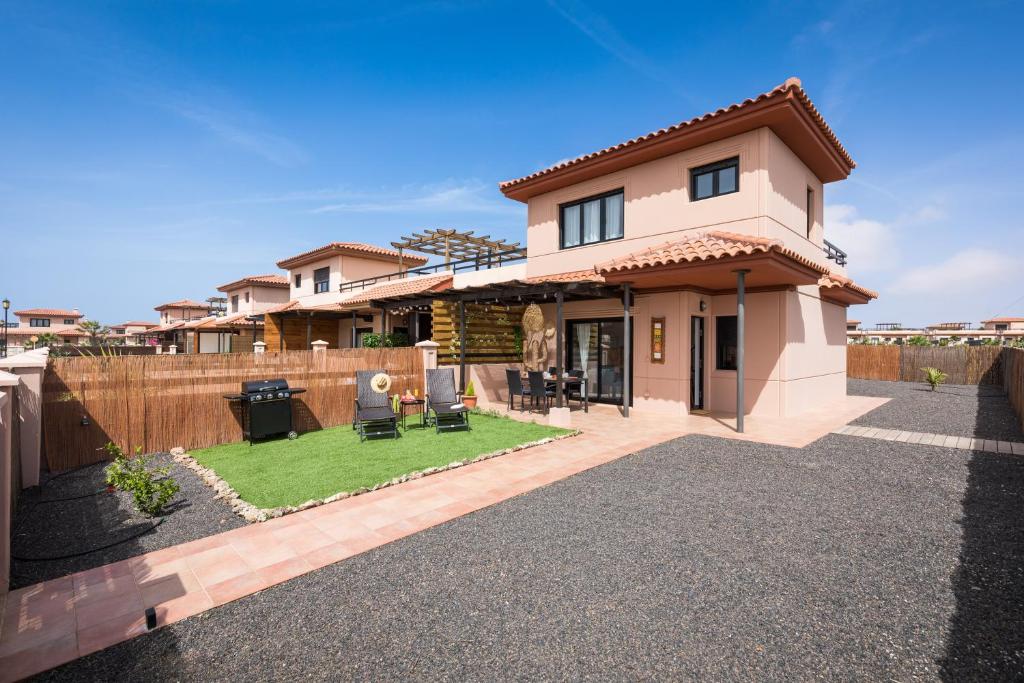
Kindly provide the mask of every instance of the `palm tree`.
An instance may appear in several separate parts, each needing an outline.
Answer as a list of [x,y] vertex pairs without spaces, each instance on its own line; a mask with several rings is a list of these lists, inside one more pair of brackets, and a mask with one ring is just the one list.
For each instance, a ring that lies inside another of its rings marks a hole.
[[37,335],[34,346],[37,348],[45,346],[47,347],[60,344],[61,340],[59,336],[51,332],[44,332]]
[[87,320],[79,323],[79,327],[88,335],[90,346],[98,346],[104,344],[111,331],[110,328],[94,320]]

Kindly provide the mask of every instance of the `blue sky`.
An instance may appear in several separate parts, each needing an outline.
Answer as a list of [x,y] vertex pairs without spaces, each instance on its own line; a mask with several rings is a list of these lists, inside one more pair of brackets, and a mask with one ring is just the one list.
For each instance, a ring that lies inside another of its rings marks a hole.
[[849,314],[866,322],[978,320],[998,313],[1024,315],[1022,197],[1024,144],[1019,33],[1024,11],[1017,3],[668,3],[552,2],[301,3],[185,2],[0,3],[0,291],[18,307],[75,307],[104,322],[155,318],[154,304],[181,297],[204,298],[237,276],[275,271],[274,261],[336,239],[386,243],[417,228],[453,227],[524,240],[525,210],[499,194],[496,183],[761,93],[796,74],[859,165],[849,180],[826,187],[826,236],[851,254],[851,275],[883,296]]

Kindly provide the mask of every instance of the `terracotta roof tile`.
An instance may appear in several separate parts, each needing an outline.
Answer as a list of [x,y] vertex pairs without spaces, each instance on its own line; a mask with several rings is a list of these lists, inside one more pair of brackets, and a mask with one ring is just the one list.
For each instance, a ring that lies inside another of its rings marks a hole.
[[278,274],[266,274],[262,275],[256,275],[246,276],[235,281],[217,287],[217,290],[224,292],[240,287],[249,285],[285,288],[289,288],[289,281],[286,276]]
[[585,281],[600,282],[604,282],[605,278],[593,269],[564,272],[532,277],[528,277],[526,281],[532,284],[538,284],[546,282],[581,282]]
[[[830,272],[823,275],[818,283],[819,287],[829,289],[837,287],[849,289],[869,298],[874,299],[878,298],[878,293],[874,291],[858,285],[852,280],[833,272]],[[858,321],[848,321],[846,322],[860,322]]]
[[369,301],[422,293],[442,291],[452,286],[453,278],[451,274],[442,274],[440,275],[412,278],[380,284],[358,292],[340,302],[340,307],[345,307],[355,304],[365,303]]
[[680,132],[712,119],[736,112],[771,98],[783,97],[791,92],[802,105],[815,124],[835,150],[851,169],[857,165],[835,135],[802,87],[801,81],[796,78],[791,78],[767,92],[709,113],[676,124],[570,160],[562,162],[523,177],[499,183],[499,188],[503,191],[510,189],[522,183],[572,167],[584,162],[653,141],[673,133]]
[[127,327],[131,326],[133,327],[140,326],[150,328],[159,326],[159,323],[150,322],[142,321],[130,321],[119,324],[115,327]]
[[[387,257],[396,261],[400,253],[396,250],[369,244],[356,242],[333,242],[311,250],[279,261],[276,265],[282,268],[288,268],[293,265],[297,265],[315,256],[332,253],[367,254]],[[403,262],[409,265],[421,265],[427,262],[429,258],[402,252]]]
[[820,272],[828,272],[824,267],[783,246],[781,241],[763,237],[719,231],[711,231],[687,239],[672,241],[595,266],[600,274],[633,270],[648,267],[702,261],[707,261],[744,254],[764,253],[776,251]]
[[208,310],[211,306],[207,303],[194,301],[192,300],[184,299],[158,305],[153,309],[159,311],[167,309],[186,309],[190,308],[195,309],[201,309]]
[[1024,322],[1024,317],[997,317],[989,319],[980,321],[983,323],[1004,323]]
[[3,332],[11,337],[23,337],[28,338],[34,335],[40,335],[48,333],[64,337],[83,337],[88,335],[77,326],[55,326],[39,328],[39,327],[26,327],[10,327]]
[[37,308],[32,309],[26,309],[18,311],[14,311],[14,315],[21,316],[60,317],[77,318],[83,317],[83,314],[76,310]]

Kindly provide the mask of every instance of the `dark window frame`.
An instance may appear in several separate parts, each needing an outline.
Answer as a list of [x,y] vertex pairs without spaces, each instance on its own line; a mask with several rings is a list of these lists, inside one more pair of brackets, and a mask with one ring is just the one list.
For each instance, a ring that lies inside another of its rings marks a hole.
[[[623,239],[625,235],[625,211],[624,188],[619,188],[614,190],[567,202],[559,205],[559,249],[570,249]],[[583,205],[596,200],[601,200],[600,209],[600,217],[599,240],[584,242],[584,220]],[[621,231],[618,236],[608,237],[607,224],[607,215],[605,199],[617,195],[623,195],[621,218],[622,222]],[[565,215],[566,211],[574,208],[578,209],[579,213],[578,231],[579,243],[571,245],[566,245],[565,236]]]
[[[314,270],[313,272],[314,294],[329,292],[330,274],[330,266]],[[326,277],[319,279],[319,275],[325,273],[326,270]]]
[[63,324],[68,325],[72,325],[76,324],[76,320],[72,318],[68,318],[63,320]]
[[237,295],[232,295],[231,300],[231,304],[232,312],[237,314],[239,307],[239,295],[235,294]]
[[807,239],[811,239],[815,220],[815,193],[814,189],[808,186],[806,190],[806,235]]
[[[690,169],[690,201],[700,201],[739,192],[740,188],[740,180],[739,155],[730,158],[697,167]],[[728,168],[735,168],[735,189],[724,192],[719,191],[720,172]],[[712,193],[704,197],[697,197],[697,182],[699,177],[710,173],[712,176]]]
[[48,318],[30,318],[29,327],[36,328],[47,328],[51,326],[51,320]]
[[[721,371],[736,371],[737,342],[738,332],[737,315],[715,316],[715,369]],[[723,335],[722,324],[732,321],[733,330],[727,335]]]
[[302,275],[303,274],[299,273],[294,275],[294,287],[297,289],[301,288],[302,280]]

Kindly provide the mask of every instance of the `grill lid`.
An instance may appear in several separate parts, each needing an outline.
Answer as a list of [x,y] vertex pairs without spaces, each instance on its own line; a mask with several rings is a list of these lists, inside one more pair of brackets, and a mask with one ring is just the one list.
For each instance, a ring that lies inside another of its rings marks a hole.
[[266,379],[261,380],[245,381],[241,383],[241,390],[243,394],[251,394],[283,390],[287,390],[289,387],[287,380],[282,378]]

